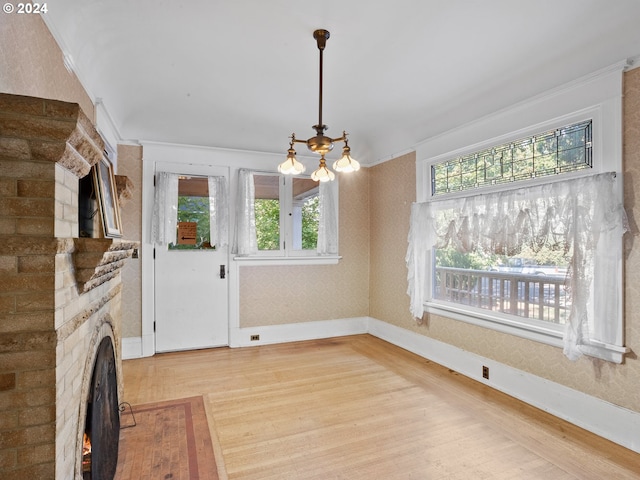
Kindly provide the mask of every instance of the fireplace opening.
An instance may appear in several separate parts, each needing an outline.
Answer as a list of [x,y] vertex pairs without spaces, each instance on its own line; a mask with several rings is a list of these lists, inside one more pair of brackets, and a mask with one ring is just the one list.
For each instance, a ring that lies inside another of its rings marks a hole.
[[113,480],[117,465],[119,440],[120,420],[117,393],[117,383],[115,359],[113,346],[111,338],[107,336],[101,342],[98,348],[94,365],[87,402],[84,436],[81,449],[83,480]]

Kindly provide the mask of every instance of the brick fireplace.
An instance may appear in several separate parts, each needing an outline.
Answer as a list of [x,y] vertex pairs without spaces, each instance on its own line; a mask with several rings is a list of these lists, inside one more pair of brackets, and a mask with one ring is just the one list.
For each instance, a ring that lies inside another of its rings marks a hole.
[[0,93],[0,477],[16,479],[52,479],[65,480],[82,478],[81,452],[91,379],[98,348],[104,338],[109,337],[114,347],[118,396],[122,399],[120,315],[122,287],[120,269],[137,244],[120,239],[78,238],[78,204],[79,182],[103,156],[104,144],[96,129],[77,104]]

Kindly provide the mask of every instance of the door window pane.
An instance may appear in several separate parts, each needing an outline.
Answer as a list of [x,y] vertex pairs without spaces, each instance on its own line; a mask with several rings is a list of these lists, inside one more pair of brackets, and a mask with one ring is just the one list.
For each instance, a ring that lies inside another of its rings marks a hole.
[[210,241],[210,211],[208,181],[207,177],[194,177],[180,176],[178,183],[178,225],[177,244],[169,243],[169,250],[187,250],[212,248]]

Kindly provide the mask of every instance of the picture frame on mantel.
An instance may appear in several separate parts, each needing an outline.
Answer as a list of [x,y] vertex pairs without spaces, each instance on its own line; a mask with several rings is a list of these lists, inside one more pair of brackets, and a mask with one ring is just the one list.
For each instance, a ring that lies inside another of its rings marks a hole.
[[122,228],[114,173],[112,164],[104,155],[99,163],[93,166],[93,173],[101,217],[103,226],[104,236],[108,238],[122,237]]

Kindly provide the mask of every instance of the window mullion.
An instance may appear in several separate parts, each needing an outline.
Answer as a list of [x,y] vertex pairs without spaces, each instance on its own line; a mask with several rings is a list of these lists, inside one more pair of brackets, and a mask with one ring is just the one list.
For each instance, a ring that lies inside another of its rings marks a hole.
[[292,244],[291,227],[291,182],[288,182],[286,177],[281,176],[279,195],[280,195],[280,227],[281,249],[286,255]]

